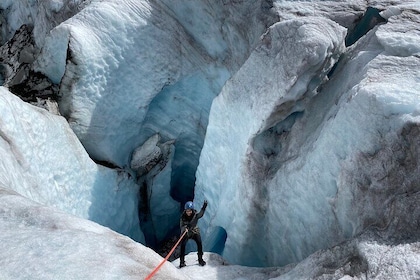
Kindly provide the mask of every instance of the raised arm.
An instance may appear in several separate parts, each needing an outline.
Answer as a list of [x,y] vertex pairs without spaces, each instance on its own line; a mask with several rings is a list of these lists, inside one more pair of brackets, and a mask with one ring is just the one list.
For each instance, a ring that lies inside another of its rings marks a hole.
[[201,218],[204,214],[208,203],[207,200],[204,200],[203,206],[202,207],[199,213],[197,213],[197,219]]

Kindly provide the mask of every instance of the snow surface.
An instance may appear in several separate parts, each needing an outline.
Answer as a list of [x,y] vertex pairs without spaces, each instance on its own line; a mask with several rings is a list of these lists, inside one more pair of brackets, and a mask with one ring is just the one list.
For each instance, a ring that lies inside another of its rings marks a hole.
[[[1,229],[0,236],[2,240],[0,247],[1,279],[135,279],[144,278],[161,259],[155,252],[124,236],[92,222],[69,215],[50,207],[35,203],[9,190],[0,188],[0,217]],[[186,279],[184,275],[171,265],[164,265],[161,270],[161,276],[155,279]]]

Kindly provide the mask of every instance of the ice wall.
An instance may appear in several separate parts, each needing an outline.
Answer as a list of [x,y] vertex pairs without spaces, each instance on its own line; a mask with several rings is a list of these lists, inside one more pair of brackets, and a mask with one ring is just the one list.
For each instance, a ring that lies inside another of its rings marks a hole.
[[[55,83],[60,84],[59,108],[92,158],[97,162],[107,166],[123,168],[129,165],[134,150],[142,145],[153,135],[159,133],[162,142],[174,141],[174,151],[168,167],[170,171],[158,176],[169,185],[171,197],[181,205],[194,197],[195,173],[206,130],[210,105],[224,83],[246,58],[258,38],[264,31],[268,22],[272,22],[274,18],[269,12],[272,6],[265,6],[259,0],[240,4],[231,2],[221,5],[204,1],[184,1],[180,2],[166,1],[127,1],[95,1],[51,31],[40,54],[35,63],[34,69],[41,72]],[[144,186],[150,191],[154,188],[153,195],[161,195],[150,179],[139,178],[139,186]],[[149,212],[161,212],[165,209],[150,196],[150,201],[146,203]],[[155,229],[160,237],[169,229],[162,228],[165,223]],[[252,26],[243,24],[244,20],[253,22]]]
[[[265,19],[253,19],[262,13],[260,8],[254,11],[255,5],[243,5],[236,8],[253,13],[250,18],[259,23],[253,27],[253,37],[244,39],[242,23],[242,18],[238,19],[233,15],[227,18],[232,22],[236,22],[236,26],[223,27],[225,18],[218,15],[229,9],[233,11],[236,7],[212,5],[200,2],[192,3],[188,1],[175,7],[171,1],[167,3],[140,1],[103,1],[93,3],[53,30],[47,38],[43,50],[36,63],[35,69],[43,73],[55,83],[61,83],[60,94],[60,112],[65,116],[89,153],[94,159],[122,167],[130,160],[132,151],[155,133],[160,132],[164,140],[178,139],[177,147],[190,146],[189,150],[175,155],[175,162],[187,162],[182,170],[192,170],[188,184],[192,188],[198,155],[202,145],[210,104],[234,68],[246,57],[256,37],[263,32]],[[229,48],[234,44],[240,51],[234,52]],[[212,26],[203,33],[201,25]],[[183,155],[191,154],[192,161]],[[199,26],[192,23],[201,22]]]
[[[418,151],[418,76],[418,48],[414,46],[418,29],[418,17],[410,13],[411,5],[405,12],[393,14],[384,25],[375,28],[345,52],[331,78],[314,96],[313,88],[321,82],[320,71],[327,63],[321,67],[321,61],[344,50],[341,45],[344,35],[335,25],[320,19],[313,19],[313,23],[297,20],[287,21],[274,25],[262,39],[261,44],[234,77],[230,79],[212,105],[209,124],[197,174],[196,200],[209,199],[212,203],[201,225],[209,235],[209,242],[214,242],[213,228],[223,227],[228,234],[223,254],[228,260],[242,264],[281,265],[301,260],[316,250],[333,246],[366,230],[378,231],[382,235],[400,240],[418,238],[418,211],[414,211],[419,178]],[[276,30],[279,40],[272,36]],[[412,17],[412,24],[406,21]],[[322,49],[330,52],[318,52]]]
[[42,204],[57,208],[79,217],[92,220],[139,241],[144,242],[144,238],[138,224],[137,201],[138,186],[131,175],[123,171],[112,170],[95,164],[90,158],[64,118],[49,113],[43,109],[25,103],[11,93],[5,87],[0,87],[0,152],[2,159],[0,166],[0,181],[2,187],[15,191],[25,197]]
[[[1,42],[10,41],[0,49],[3,64],[7,69],[2,80],[18,95],[28,101],[40,105],[43,98],[59,102],[59,112],[50,106],[49,101],[44,107],[66,118],[91,158],[102,165],[117,169],[129,168],[133,151],[142,145],[153,135],[160,133],[161,143],[175,140],[171,159],[165,172],[138,179],[138,183],[158,197],[166,195],[168,190],[174,200],[181,204],[194,197],[195,172],[204,138],[211,102],[231,74],[238,69],[268,25],[277,20],[270,1],[226,2],[222,4],[205,1],[112,1],[47,0],[43,1],[7,1],[0,4],[1,17],[3,21]],[[165,211],[150,194],[145,203],[148,213]],[[168,230],[162,223],[156,230],[160,238]],[[161,180],[168,184],[168,188],[158,188],[154,182]],[[20,40],[17,30],[26,36]]]
[[[282,146],[278,147],[282,132],[287,133],[305,107],[305,102],[312,97],[315,89],[344,49],[343,43],[345,32],[340,26],[331,21],[318,18],[305,18],[307,19],[286,21],[273,25],[262,38],[260,44],[234,77],[226,83],[221,93],[213,103],[205,144],[200,159],[200,163],[197,173],[197,199],[208,197],[212,203],[209,207],[210,214],[206,216],[203,225],[220,226],[226,229],[228,235],[224,254],[231,260],[237,262],[249,262],[263,264],[263,258],[257,254],[265,251],[262,239],[256,243],[253,234],[259,233],[263,237],[271,222],[264,217],[267,211],[269,195],[263,182],[274,176],[270,165],[279,164],[271,160],[279,157]],[[275,130],[277,125],[279,131],[277,137],[270,142],[269,136],[263,135]],[[266,139],[259,140],[260,136]]]

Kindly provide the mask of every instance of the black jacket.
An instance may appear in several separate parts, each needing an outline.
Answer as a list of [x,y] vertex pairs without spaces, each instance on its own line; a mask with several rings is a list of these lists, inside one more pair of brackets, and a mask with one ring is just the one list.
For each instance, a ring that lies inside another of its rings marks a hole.
[[181,216],[180,223],[181,233],[182,233],[187,229],[195,233],[199,233],[199,231],[197,225],[198,219],[199,219],[204,215],[206,207],[207,207],[207,203],[204,203],[199,213],[194,208],[192,215],[190,216],[187,215],[185,209],[183,212]]

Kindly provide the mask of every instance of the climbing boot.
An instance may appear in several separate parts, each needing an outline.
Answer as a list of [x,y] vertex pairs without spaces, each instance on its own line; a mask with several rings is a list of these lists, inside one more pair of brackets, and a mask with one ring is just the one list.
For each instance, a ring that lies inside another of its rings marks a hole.
[[198,261],[200,266],[202,266],[206,265],[206,263],[203,259],[199,259]]
[[185,267],[186,266],[185,262],[181,261],[183,262],[180,262],[179,268]]

